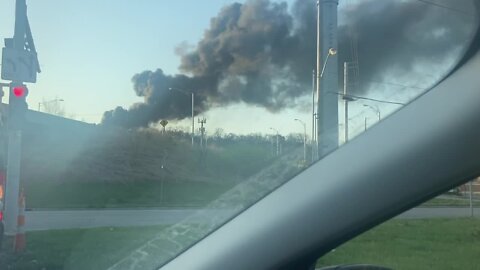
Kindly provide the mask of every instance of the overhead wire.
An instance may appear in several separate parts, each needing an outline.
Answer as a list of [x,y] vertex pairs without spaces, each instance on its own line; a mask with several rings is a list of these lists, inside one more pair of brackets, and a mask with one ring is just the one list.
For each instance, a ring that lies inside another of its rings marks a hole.
[[414,1],[420,2],[425,4],[434,6],[448,10],[466,15],[472,16],[473,18],[474,14],[467,12],[466,11],[455,8],[441,4],[438,3],[433,1],[427,0],[416,0]]

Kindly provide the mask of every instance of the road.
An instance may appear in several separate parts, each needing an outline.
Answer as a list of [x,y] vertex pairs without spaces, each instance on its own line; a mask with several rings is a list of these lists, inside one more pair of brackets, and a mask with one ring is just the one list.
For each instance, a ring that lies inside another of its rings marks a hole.
[[[45,211],[41,210],[33,211],[26,211],[26,223],[25,228],[27,231],[61,229],[85,228],[106,227],[127,227],[140,226],[163,225],[174,224],[197,212],[197,209],[117,209],[113,210],[77,210],[65,211],[61,210]],[[216,214],[220,210],[205,210],[203,215],[193,220],[200,222],[207,220]]]
[[[120,227],[144,226],[157,225],[167,225],[176,223],[197,212],[197,209],[120,209],[116,210],[82,210],[62,211],[58,210],[50,211],[26,211],[26,223],[25,230],[30,231],[61,229],[73,229],[84,228],[107,227]],[[414,208],[396,217],[404,219],[435,218],[451,218],[466,217],[470,216],[470,212],[469,208]],[[210,219],[219,211],[227,211],[225,210],[215,210],[205,210],[203,214],[197,217],[193,221],[203,222]],[[475,208],[475,216],[480,216],[480,208]]]

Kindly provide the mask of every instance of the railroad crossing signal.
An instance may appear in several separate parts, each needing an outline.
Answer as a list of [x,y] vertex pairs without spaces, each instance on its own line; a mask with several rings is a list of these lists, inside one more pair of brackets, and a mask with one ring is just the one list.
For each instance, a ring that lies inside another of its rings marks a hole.
[[12,48],[8,48],[6,47],[2,49],[2,61],[1,78],[5,80],[26,82],[35,83],[37,78],[37,53],[25,50],[19,50]]

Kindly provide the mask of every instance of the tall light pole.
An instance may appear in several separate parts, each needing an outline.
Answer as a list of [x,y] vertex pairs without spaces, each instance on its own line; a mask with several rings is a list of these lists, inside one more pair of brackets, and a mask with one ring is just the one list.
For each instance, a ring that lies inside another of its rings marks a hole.
[[40,113],[41,109],[41,105],[45,106],[45,104],[48,104],[54,102],[62,102],[65,100],[61,99],[56,98],[56,99],[51,100],[47,101],[43,101],[38,103],[38,110]]
[[362,105],[365,107],[367,107],[371,109],[376,113],[378,117],[378,121],[382,120],[381,119],[381,114],[380,110],[377,106],[373,106],[366,104]]
[[312,164],[315,160],[315,149],[317,146],[316,147],[315,132],[316,115],[315,110],[315,89],[316,73],[315,68],[312,73],[313,73],[312,76],[312,126],[311,145],[312,156],[311,158]]
[[278,130],[272,127],[270,127],[270,129],[276,132],[276,155],[279,156],[279,134]]
[[194,138],[195,130],[194,125],[195,127],[194,114],[194,102],[195,104],[194,97],[194,92],[192,91],[186,91],[181,89],[175,88],[169,88],[170,91],[177,91],[183,93],[187,95],[191,94],[191,109],[192,127],[192,131],[191,138],[192,148],[194,145]]
[[[332,103],[327,100],[332,98],[330,94],[327,97],[328,91],[322,90],[323,89],[322,85],[325,84],[322,79],[330,56],[333,56],[337,54],[337,50],[331,47],[328,51],[321,73],[318,75],[316,83],[317,91],[317,152],[322,155],[337,147],[338,145],[338,102],[335,98],[335,104]],[[336,125],[333,125],[332,120],[335,120]],[[334,145],[330,145],[329,141],[332,141]],[[323,140],[321,144],[319,144],[319,140]],[[317,61],[317,69],[319,64]]]
[[338,59],[334,57],[337,53],[338,43],[337,31],[338,25],[337,15],[338,11],[338,0],[317,0],[317,64],[316,68],[317,72],[317,103],[318,123],[317,127],[318,131],[319,157],[323,156],[337,148],[339,143],[338,110],[338,97],[328,93],[331,91],[338,92]]
[[295,119],[293,120],[297,121],[303,125],[304,131],[303,142],[304,140],[304,161],[306,164],[306,139],[307,141],[306,134],[306,126],[305,122],[301,121],[303,120],[297,119]]
[[345,143],[348,142],[349,137],[348,136],[348,103],[349,101],[344,97],[347,97],[348,83],[348,63],[346,62],[344,62],[344,89],[343,93],[344,105],[344,124],[345,136]]

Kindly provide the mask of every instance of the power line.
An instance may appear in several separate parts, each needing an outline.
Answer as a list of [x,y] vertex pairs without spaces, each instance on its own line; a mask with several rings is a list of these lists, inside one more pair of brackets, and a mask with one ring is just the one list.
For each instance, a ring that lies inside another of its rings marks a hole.
[[405,103],[390,101],[377,99],[365,97],[358,96],[352,95],[349,94],[348,96],[356,99],[367,100],[377,102],[390,104],[401,105],[406,105]]
[[417,89],[420,90],[424,90],[424,91],[428,89],[426,89],[421,87],[415,86],[410,86],[397,83],[387,82],[371,81],[370,82],[370,83],[379,84],[389,85],[402,87],[407,88]]
[[341,96],[345,98],[357,99],[362,100],[366,100],[383,103],[399,105],[406,105],[405,103],[397,102],[393,101],[383,100],[372,98],[360,96],[352,95],[351,94],[345,95],[343,93],[333,92],[328,92],[334,94]]
[[474,17],[474,14],[458,9],[454,8],[441,4],[428,0],[415,0],[417,1],[425,4],[434,6],[445,9],[455,12],[459,13],[473,17]]

